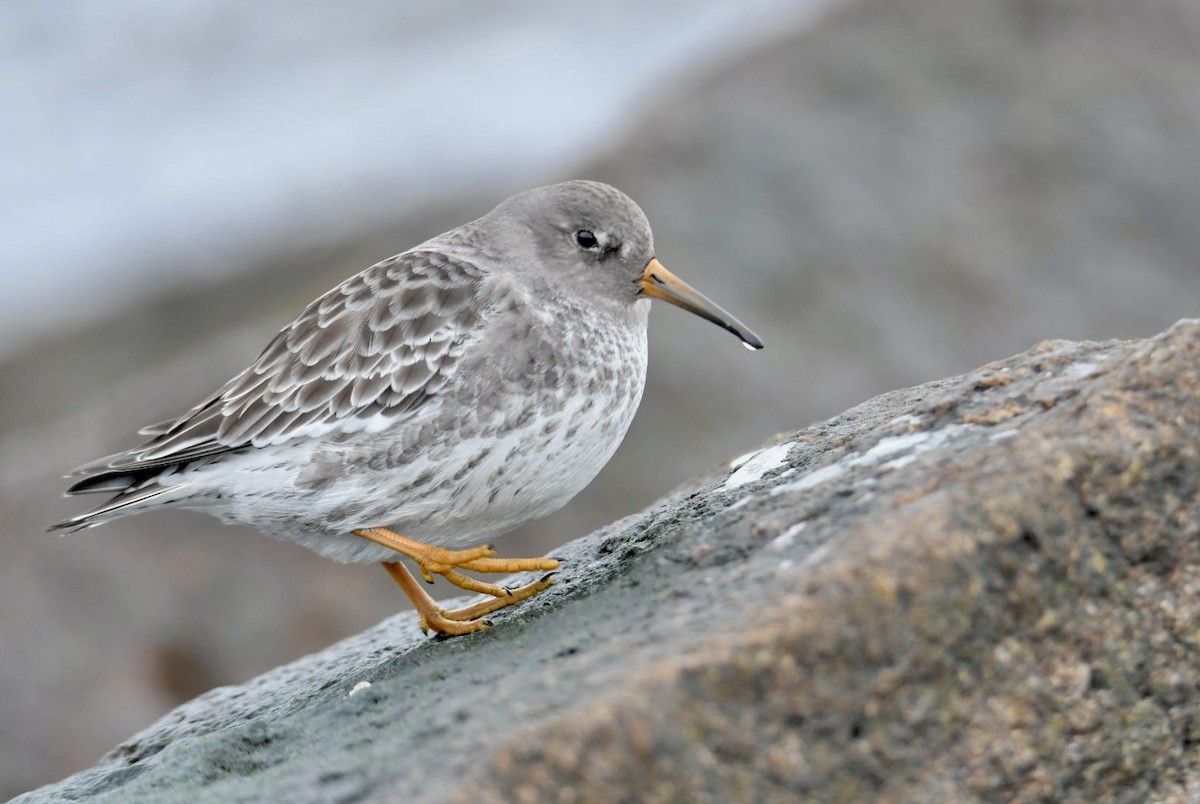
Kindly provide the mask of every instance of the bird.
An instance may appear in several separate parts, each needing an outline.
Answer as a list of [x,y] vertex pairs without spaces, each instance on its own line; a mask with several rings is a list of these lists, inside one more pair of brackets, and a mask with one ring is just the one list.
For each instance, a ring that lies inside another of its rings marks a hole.
[[[105,503],[49,527],[69,533],[142,512],[171,508],[199,510],[344,562],[381,563],[412,602],[424,632],[456,637],[486,629],[489,614],[534,596],[553,584],[557,558],[498,558],[491,540],[562,507],[594,478],[623,440],[641,400],[646,378],[649,301],[666,301],[726,329],[755,351],[764,344],[748,327],[666,269],[657,259],[648,218],[630,196],[602,182],[574,180],[520,192],[479,218],[377,263],[324,293],[274,336],[250,365],[182,415],[140,430],[144,443],[74,469],[66,495],[106,494]],[[451,611],[436,604],[401,559],[412,560],[425,582],[440,576],[461,588],[486,595],[484,602]],[[514,590],[467,574],[546,573]]]

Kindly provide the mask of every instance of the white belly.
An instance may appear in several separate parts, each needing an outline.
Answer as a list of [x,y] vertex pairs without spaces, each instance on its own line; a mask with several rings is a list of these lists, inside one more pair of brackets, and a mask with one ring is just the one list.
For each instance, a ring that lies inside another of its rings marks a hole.
[[572,399],[559,415],[535,416],[529,426],[484,443],[463,445],[469,454],[490,445],[488,457],[439,500],[439,511],[399,512],[394,527],[412,529],[415,538],[447,546],[465,546],[491,540],[527,521],[556,512],[591,482],[619,447],[640,401],[641,387],[635,395],[614,405],[598,400]]

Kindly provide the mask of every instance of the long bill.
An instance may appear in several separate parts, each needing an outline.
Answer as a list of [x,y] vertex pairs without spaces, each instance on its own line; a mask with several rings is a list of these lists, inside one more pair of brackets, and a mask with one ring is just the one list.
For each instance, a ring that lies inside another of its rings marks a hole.
[[755,350],[762,349],[764,345],[760,338],[751,330],[714,302],[667,270],[656,258],[652,258],[637,281],[644,295],[663,300],[699,316],[738,336],[747,347]]

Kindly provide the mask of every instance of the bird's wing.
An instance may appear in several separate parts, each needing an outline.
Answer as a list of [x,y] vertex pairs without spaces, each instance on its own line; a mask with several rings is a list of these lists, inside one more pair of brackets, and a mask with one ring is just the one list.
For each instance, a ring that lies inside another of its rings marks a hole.
[[478,336],[483,312],[475,301],[484,274],[475,265],[432,251],[413,250],[381,262],[346,281],[309,305],[292,323],[279,332],[253,364],[182,417],[147,429],[152,438],[140,447],[85,465],[71,475],[86,477],[70,490],[83,493],[101,485],[104,477],[137,474],[238,449],[280,444],[297,437],[313,437],[336,431],[376,429],[418,409],[448,383],[465,348]]

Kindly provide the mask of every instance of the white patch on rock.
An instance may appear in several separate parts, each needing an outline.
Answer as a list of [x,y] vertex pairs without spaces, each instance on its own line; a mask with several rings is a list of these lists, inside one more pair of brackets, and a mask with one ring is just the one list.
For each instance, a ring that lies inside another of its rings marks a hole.
[[849,461],[850,466],[857,466],[875,463],[881,458],[898,453],[912,450],[908,454],[898,456],[882,465],[886,468],[899,469],[911,464],[920,454],[944,445],[965,431],[978,426],[955,424],[938,430],[899,436],[891,436],[883,438],[873,447],[862,455]]
[[1070,365],[1064,369],[1061,375],[1064,379],[1073,380],[1082,379],[1090,376],[1098,372],[1101,367],[1100,363],[1085,361],[1080,361]]
[[769,547],[774,550],[781,551],[786,550],[794,544],[796,535],[803,531],[808,523],[801,522],[793,526],[770,542]]
[[779,444],[735,459],[730,465],[735,471],[715,490],[719,492],[726,491],[755,482],[768,472],[786,464],[791,442]]
[[855,464],[870,463],[892,454],[912,448],[930,439],[931,433],[926,431],[897,436],[888,436],[883,438],[874,446],[859,458],[854,459]]
[[843,464],[836,463],[811,471],[804,475],[798,480],[772,489],[770,494],[775,495],[806,490],[836,478],[845,473],[846,469]]
[[[940,430],[885,437],[861,455],[819,468],[802,475],[799,479],[770,489],[772,495],[804,491],[838,478],[852,468],[877,464],[885,457],[897,456],[881,464],[881,468],[895,470],[904,468],[916,461],[920,454],[944,445],[966,430],[973,429],[978,425],[950,425]],[[753,462],[753,457],[745,466]]]
[[894,470],[900,469],[916,461],[917,457],[917,453],[912,453],[896,458],[883,464],[883,468]]
[[354,685],[348,693],[347,697],[352,697],[358,693],[370,688],[372,686],[371,682],[365,681],[360,681]]

